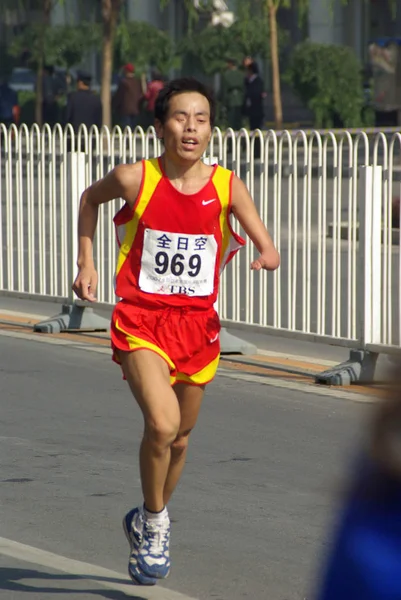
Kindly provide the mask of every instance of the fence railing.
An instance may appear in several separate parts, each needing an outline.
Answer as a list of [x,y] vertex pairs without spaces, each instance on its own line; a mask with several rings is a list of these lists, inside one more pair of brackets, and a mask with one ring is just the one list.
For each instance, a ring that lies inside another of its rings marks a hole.
[[[254,326],[283,335],[322,340],[329,343],[388,352],[397,352],[401,341],[400,246],[397,216],[400,207],[394,199],[401,198],[401,135],[332,132],[322,135],[317,132],[254,132],[251,136],[245,129],[238,132],[215,129],[207,155],[233,171],[247,184],[260,214],[272,235],[281,255],[281,267],[273,273],[250,271],[249,266],[256,252],[250,243],[235,258],[223,274],[218,310],[223,321],[241,326]],[[160,155],[162,148],[154,130],[82,129],[76,136],[70,126],[65,129],[58,125],[54,128],[0,127],[0,158],[1,176],[0,199],[0,290],[22,295],[49,296],[72,302],[71,283],[76,270],[76,222],[79,197],[84,188],[118,164]],[[95,247],[95,256],[99,271],[98,299],[101,303],[114,304],[113,276],[116,260],[116,248],[112,218],[122,202],[117,200],[101,208]]]

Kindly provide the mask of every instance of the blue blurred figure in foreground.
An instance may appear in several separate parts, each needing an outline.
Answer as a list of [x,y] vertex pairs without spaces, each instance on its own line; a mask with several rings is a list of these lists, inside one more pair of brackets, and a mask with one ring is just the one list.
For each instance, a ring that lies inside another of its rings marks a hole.
[[354,480],[345,501],[345,506],[341,514],[334,541],[325,570],[322,584],[317,596],[317,600],[401,600],[401,380],[397,373],[397,381],[389,388],[386,399],[380,403],[374,416],[367,449],[354,472]]

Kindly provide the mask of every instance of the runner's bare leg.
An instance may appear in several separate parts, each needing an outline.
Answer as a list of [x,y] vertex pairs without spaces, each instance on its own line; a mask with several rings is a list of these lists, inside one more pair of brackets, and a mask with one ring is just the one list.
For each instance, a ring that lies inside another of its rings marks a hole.
[[164,490],[170,463],[171,452],[170,447],[177,437],[180,426],[180,406],[176,395],[170,384],[170,377],[169,368],[165,361],[157,354],[150,350],[143,349],[132,352],[119,352],[119,356],[125,376],[143,414],[144,420],[144,433],[140,450],[140,470],[143,495],[146,508],[155,513],[164,509]]
[[178,383],[173,388],[179,402],[181,418],[180,426],[178,434],[171,447],[171,454],[170,463],[164,488],[164,503],[167,505],[176,486],[179,480],[185,464],[188,444],[190,432],[194,427],[196,423],[200,409],[204,393],[204,386],[195,386],[188,384]]

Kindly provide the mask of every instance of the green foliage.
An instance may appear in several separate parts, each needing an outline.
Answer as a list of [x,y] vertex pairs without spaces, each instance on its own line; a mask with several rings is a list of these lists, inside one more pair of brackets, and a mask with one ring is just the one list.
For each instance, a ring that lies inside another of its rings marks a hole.
[[364,113],[364,102],[362,72],[362,66],[352,50],[346,47],[326,44],[318,44],[307,41],[298,45],[294,50],[290,67],[286,76],[287,80],[302,100],[314,113],[317,127],[332,127],[334,122],[339,120],[344,127],[358,127],[366,124],[366,117],[368,113]]
[[237,17],[234,23],[229,29],[232,46],[237,45],[242,57],[246,56],[260,56],[263,58],[269,58],[269,24],[267,14],[264,9],[258,10],[253,7],[251,2],[242,0],[238,2],[236,11]]
[[[20,114],[20,124],[25,123],[28,127],[32,126],[35,122],[35,107],[36,93],[32,91],[19,91],[18,94],[18,103],[21,111]],[[61,97],[57,99],[57,116],[56,120],[62,123],[66,99],[65,97]]]
[[48,32],[47,36],[48,50],[53,59],[52,64],[67,68],[80,64],[87,53],[99,44],[99,37],[95,28],[89,23],[81,23],[78,25],[68,25],[51,27]]
[[214,27],[210,26],[196,34],[188,35],[179,42],[178,47],[179,54],[184,57],[189,58],[196,69],[208,75],[212,75],[222,71],[225,67],[226,59],[230,54],[234,58],[239,58],[241,54],[232,37],[228,29],[221,26]]
[[36,96],[35,92],[23,91],[18,93],[18,102],[21,110],[20,115],[20,124],[24,123],[28,126],[31,126],[35,121],[35,100]]
[[97,29],[88,23],[83,23],[76,25],[55,26],[43,28],[43,25],[36,23],[32,23],[24,29],[24,31],[15,37],[10,47],[10,55],[17,57],[26,56],[28,64],[35,68],[37,67],[43,53],[46,63],[61,67],[69,68],[81,63],[86,53],[99,42],[99,37]]
[[257,56],[267,59],[269,55],[268,23],[265,17],[251,16],[249,3],[244,2],[240,7],[238,17],[232,26],[228,28],[221,26],[209,26],[197,33],[188,34],[179,44],[178,50],[181,55],[186,55],[197,68],[209,76],[224,71],[227,59],[232,58],[240,62],[246,55]]
[[8,77],[11,75],[13,68],[17,66],[17,62],[14,57],[10,53],[9,44],[0,41],[0,77]]
[[128,62],[134,62],[138,73],[144,72],[150,66],[155,67],[163,74],[167,74],[171,68],[179,68],[180,64],[180,60],[175,51],[174,43],[168,34],[147,22],[140,22],[136,21],[130,22],[123,21],[117,27],[115,43],[115,61],[120,66]]
[[[305,15],[308,11],[309,5],[310,0],[297,0],[298,10],[301,16]],[[273,0],[273,4],[277,9],[282,8],[290,8],[292,4],[291,0]],[[387,0],[391,12],[394,18],[397,10],[397,0]],[[336,0],[320,0],[320,2],[326,3],[332,13]],[[345,5],[349,4],[350,0],[341,0],[341,4],[345,6]],[[267,3],[267,0],[257,0],[255,1]],[[365,0],[366,4],[370,0]]]

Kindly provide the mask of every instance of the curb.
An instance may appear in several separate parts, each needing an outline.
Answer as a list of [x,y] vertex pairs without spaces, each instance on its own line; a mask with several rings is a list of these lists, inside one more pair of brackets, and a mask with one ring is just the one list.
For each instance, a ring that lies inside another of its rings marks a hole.
[[[235,357],[235,362],[246,365],[248,362],[252,362],[256,367],[259,363],[265,367],[280,368],[305,376],[312,376],[319,372],[324,371],[327,367],[336,366],[336,362],[298,355],[288,354],[262,349],[255,346],[255,353],[242,356],[235,354],[223,357],[229,362]],[[44,315],[34,314],[2,309],[0,309],[0,326],[31,328],[39,322],[49,318]],[[63,339],[78,338],[83,341],[109,342],[109,333],[81,331],[70,332],[66,331],[58,334],[49,334],[53,337],[57,337],[62,336]],[[39,332],[38,335],[48,335]]]
[[[315,380],[316,375],[337,364],[333,361],[323,360],[261,349],[257,349],[257,354],[251,355],[222,355],[219,369],[221,375],[240,380],[242,379],[275,387],[286,387],[290,389],[298,389],[322,395],[366,402],[371,402],[383,396],[387,389],[384,384],[364,385],[355,384],[340,386],[319,385]],[[108,333],[92,332],[63,332],[50,335],[33,331],[34,324],[43,319],[44,315],[29,314],[7,310],[0,310],[0,334],[11,337],[18,337],[32,341],[36,341],[73,346],[81,350],[88,350],[103,353],[110,353],[110,339]]]
[[[333,223],[328,223],[327,236],[329,238],[333,238],[337,237],[338,233],[341,240],[347,240],[355,234],[355,240],[359,242],[359,223],[357,223],[353,226],[350,227],[348,222],[343,221],[337,226]],[[391,228],[390,241],[391,245],[399,246],[400,242],[400,228]],[[389,231],[382,227],[381,234],[381,243],[383,244],[388,241]]]

